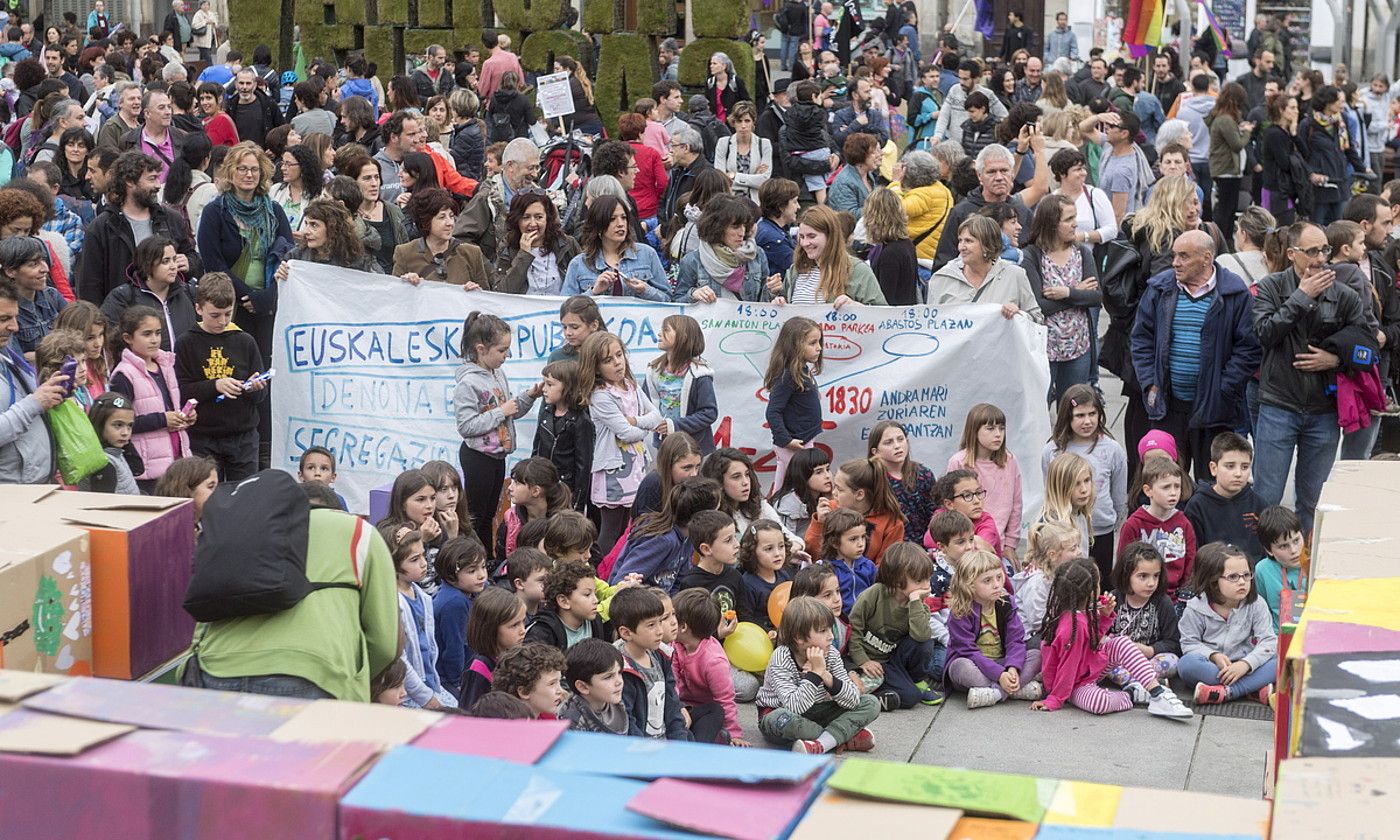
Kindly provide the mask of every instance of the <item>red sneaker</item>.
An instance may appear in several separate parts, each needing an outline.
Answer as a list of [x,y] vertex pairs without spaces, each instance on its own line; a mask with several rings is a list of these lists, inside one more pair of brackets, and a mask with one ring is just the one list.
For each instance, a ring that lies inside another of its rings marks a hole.
[[826,752],[822,744],[816,740],[796,740],[792,746],[792,751],[796,753],[801,753],[821,755]]
[[861,728],[858,732],[842,745],[843,749],[848,751],[863,752],[867,752],[872,750],[874,746],[874,740],[873,733],[867,728]]
[[1221,685],[1210,685],[1203,683],[1197,683],[1194,692],[1194,700],[1197,705],[1210,704],[1221,704],[1227,700],[1227,689]]
[[1262,687],[1254,696],[1258,699],[1260,703],[1266,706],[1272,706],[1272,691],[1273,685]]

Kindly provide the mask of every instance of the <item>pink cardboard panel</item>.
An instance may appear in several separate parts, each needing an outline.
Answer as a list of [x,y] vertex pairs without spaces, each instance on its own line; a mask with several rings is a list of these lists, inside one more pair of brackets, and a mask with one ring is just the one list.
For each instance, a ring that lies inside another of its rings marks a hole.
[[816,785],[815,777],[797,785],[736,785],[687,781],[667,778],[654,781],[628,803],[628,809],[681,828],[736,840],[772,840],[786,836],[787,831],[804,811]]
[[1303,653],[1308,656],[1321,654],[1342,653],[1387,652],[1400,651],[1400,632],[1377,627],[1340,622],[1311,621],[1307,624],[1304,636]]
[[446,752],[505,760],[522,764],[535,764],[568,728],[567,721],[507,720],[453,716],[444,719],[413,740],[413,746]]
[[335,837],[338,799],[373,757],[373,748],[362,744],[318,745],[286,744],[257,739],[232,739],[183,733],[140,731],[70,758],[0,755],[0,806],[6,839],[120,837],[124,840],[161,840],[192,836],[207,840],[303,840]]

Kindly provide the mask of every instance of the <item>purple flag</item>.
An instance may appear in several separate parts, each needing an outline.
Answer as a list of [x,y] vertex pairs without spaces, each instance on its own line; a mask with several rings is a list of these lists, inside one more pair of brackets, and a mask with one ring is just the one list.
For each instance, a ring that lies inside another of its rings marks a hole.
[[990,39],[994,35],[995,25],[993,5],[992,0],[975,0],[976,6],[976,17],[974,28],[986,38]]

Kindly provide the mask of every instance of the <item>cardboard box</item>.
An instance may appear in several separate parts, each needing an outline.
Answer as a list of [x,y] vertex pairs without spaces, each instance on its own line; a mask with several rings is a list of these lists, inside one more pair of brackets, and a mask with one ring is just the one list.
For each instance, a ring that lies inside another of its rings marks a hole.
[[1355,840],[1377,840],[1394,837],[1400,820],[1400,758],[1308,758],[1287,760],[1280,765],[1271,837],[1275,840],[1313,840],[1326,837],[1346,837]]
[[[374,748],[363,744],[292,744],[253,738],[236,739],[187,733],[141,730],[90,746],[75,755],[63,756],[0,753],[0,807],[6,840],[46,840],[50,838],[120,838],[124,840],[166,840],[180,836],[208,840],[317,840],[336,837],[338,802],[373,758]],[[60,728],[66,719],[53,717],[46,725]],[[26,712],[19,711],[0,719],[2,724]],[[105,739],[110,733],[95,731],[92,737]],[[88,731],[94,728],[90,722],[79,721]]]
[[0,667],[23,671],[85,676],[93,673],[92,577],[89,559],[90,537],[85,530],[51,521],[31,520],[0,523],[5,538],[0,546]]
[[1316,512],[1311,555],[1310,581],[1331,577],[1348,578],[1391,577],[1400,561],[1400,537],[1393,524],[1394,511],[1400,508],[1400,462],[1356,462],[1338,461],[1322,490]]
[[60,522],[75,525],[89,532],[92,573],[93,671],[98,676],[127,679],[139,678],[188,647],[195,624],[181,605],[192,571],[195,536],[192,504],[186,499],[61,491],[51,486],[0,485],[0,507],[11,520]]

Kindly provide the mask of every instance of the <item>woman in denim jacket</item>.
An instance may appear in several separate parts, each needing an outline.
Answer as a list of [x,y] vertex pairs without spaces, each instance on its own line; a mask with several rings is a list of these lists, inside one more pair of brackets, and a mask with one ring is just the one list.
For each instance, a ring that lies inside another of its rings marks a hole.
[[634,242],[626,204],[613,196],[605,195],[597,198],[587,210],[581,236],[582,252],[569,263],[561,295],[627,296],[668,303],[672,298],[666,273],[657,254],[652,248]]

